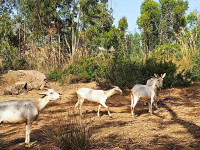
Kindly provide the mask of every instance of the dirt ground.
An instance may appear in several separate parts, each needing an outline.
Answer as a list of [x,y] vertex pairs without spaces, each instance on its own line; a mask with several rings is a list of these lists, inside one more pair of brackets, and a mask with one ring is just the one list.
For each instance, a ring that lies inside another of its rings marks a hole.
[[[98,104],[84,101],[83,106],[83,118],[91,120],[89,126],[94,126],[95,131],[92,136],[93,136],[95,140],[90,149],[98,150],[111,149],[115,150],[122,149],[131,149],[138,150],[142,149],[151,150],[196,150],[200,149],[200,82],[196,82],[189,87],[168,89],[162,90],[160,94],[160,102],[158,103],[159,109],[154,109],[154,114],[152,117],[148,112],[148,106],[145,106],[141,101],[136,105],[135,112],[138,116],[134,117],[130,117],[130,96],[126,94],[120,95],[115,95],[109,98],[106,103],[110,107],[112,118],[109,117],[105,108],[101,107],[101,118],[97,117]],[[58,117],[63,118],[69,114],[74,108],[77,98],[75,94],[75,90],[81,87],[98,88],[94,82],[90,83],[85,83],[61,86],[57,83],[48,83],[48,88],[53,88],[58,92],[62,93],[62,99],[49,103],[44,110],[42,110],[39,117],[32,127],[31,137],[32,147],[30,148],[24,148],[25,128],[25,124],[0,124],[0,149],[6,149],[14,150],[22,149],[39,150],[57,149],[50,143],[48,143],[43,135],[43,129],[47,127],[58,119]],[[15,100],[36,99],[41,97],[36,93],[40,91],[30,91],[28,94],[15,96],[0,96],[0,102],[10,100]]]

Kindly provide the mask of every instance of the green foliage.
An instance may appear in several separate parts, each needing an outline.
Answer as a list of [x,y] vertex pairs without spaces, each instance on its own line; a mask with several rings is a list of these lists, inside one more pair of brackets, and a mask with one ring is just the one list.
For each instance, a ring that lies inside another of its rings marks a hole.
[[142,47],[140,46],[141,44],[141,35],[139,33],[135,32],[136,33],[127,35],[128,42],[127,44],[128,52],[129,56],[133,58],[133,57],[137,57],[137,58],[141,57]]
[[83,23],[84,30],[80,32],[81,42],[83,43],[82,46],[90,50],[90,49],[95,50],[97,47],[102,46],[106,48],[110,48],[115,42],[116,37],[114,33],[112,25],[114,19],[112,15],[112,10],[107,8],[106,1],[96,2],[98,1],[83,0],[85,1],[81,1],[80,5],[83,11],[83,17],[80,18]]
[[[53,21],[54,23],[58,23],[61,20],[59,15],[62,15],[55,9],[59,9],[61,12],[62,8],[58,6],[61,2],[61,0],[53,0],[55,1],[47,0],[39,1],[29,0],[25,0],[20,3],[20,4],[23,16],[26,18],[26,23],[31,31],[32,39],[36,39],[38,40],[43,36],[48,34],[48,28],[54,27],[52,25]],[[64,6],[64,3],[63,4]]]
[[126,17],[122,17],[119,21],[118,24],[118,28],[123,31],[125,31],[128,27],[127,18]]
[[176,43],[167,43],[169,44],[159,46],[158,48],[153,51],[153,57],[157,58],[159,60],[168,60],[172,58],[172,57],[176,57],[174,58],[178,61],[183,57],[181,51],[180,45]]
[[63,73],[61,72],[63,71],[54,70],[52,71],[47,75],[47,79],[51,81],[59,81],[57,80],[61,79]]
[[78,62],[74,65],[69,65],[65,70],[61,71],[54,70],[48,75],[48,79],[55,81],[59,81],[63,83],[75,83],[80,82],[96,81],[103,88],[108,87],[111,85],[116,85],[122,88],[128,87],[131,88],[136,84],[146,84],[146,82],[150,77],[154,75],[154,73],[159,74],[159,75],[165,73],[167,74],[164,80],[164,88],[168,88],[180,86],[186,86],[190,84],[193,79],[190,72],[186,71],[178,72],[178,68],[173,62],[159,61],[155,58],[147,59],[144,61],[136,61],[129,58],[124,57],[123,52],[116,54],[110,62],[103,64],[99,65],[99,60],[92,58],[85,59]]
[[13,70],[22,69],[26,69],[28,65],[28,63],[25,59],[21,58],[18,57],[18,40],[17,36],[14,31],[13,26],[13,21],[9,15],[8,13],[2,13],[0,16],[0,53],[1,54],[0,57],[2,61],[2,65],[4,70],[13,69]]
[[104,75],[104,67],[102,64],[100,65],[97,59],[93,57],[89,58],[87,58],[80,61],[76,64],[72,64],[67,67],[67,68],[62,71],[55,70],[50,72],[47,76],[48,79],[54,81],[59,81],[63,83],[67,82],[70,83],[76,83],[80,81],[85,82],[94,81],[99,77],[103,77]]
[[190,71],[186,71],[186,72],[183,71],[178,73],[177,74],[173,80],[173,81],[171,86],[168,87],[178,87],[189,86],[193,80],[191,75]]
[[[15,46],[16,48],[17,44],[17,40],[18,42],[16,35],[14,34],[13,25],[12,25],[13,23],[11,17],[10,18],[9,14],[5,13],[1,14],[0,15],[0,40],[1,44],[12,46],[14,47]],[[3,47],[2,45],[1,47]]]
[[65,71],[67,74],[71,74],[83,76],[87,81],[94,81],[98,73],[100,72],[101,68],[96,59],[97,58],[92,57],[90,58],[81,60],[78,64],[77,66],[70,65]]
[[17,58],[12,61],[12,65],[14,70],[24,70],[28,68],[29,66],[28,62],[23,58]]
[[[141,65],[134,61],[135,62],[133,62],[128,59],[120,58],[120,56],[116,57],[108,64],[106,71],[106,79],[107,79],[114,85],[116,85],[122,88],[126,87],[126,86],[130,87],[137,83],[140,83],[141,79],[142,81],[141,70]],[[137,78],[138,77],[140,78]]]
[[147,47],[147,51],[151,51],[157,45],[159,41],[159,27],[158,29],[160,22],[161,18],[161,14],[159,6],[159,3],[156,2],[152,0],[146,0],[142,3],[141,8],[141,16],[137,19],[137,23],[140,29],[142,29],[142,33],[143,43],[144,47]]
[[154,73],[161,75],[161,74],[166,73],[166,76],[164,80],[164,88],[168,88],[180,86],[185,86],[190,84],[191,82],[190,72],[184,72],[178,73],[177,70],[178,69],[176,65],[170,61],[169,62],[161,61],[157,62],[156,59],[152,58],[140,63],[135,61],[131,61],[130,59],[124,58],[118,55],[109,63],[106,70],[106,74],[105,78],[107,79],[106,82],[110,84],[116,85],[122,88],[128,87],[131,88],[136,84],[146,84],[146,82],[150,77],[154,75]]
[[118,34],[118,30],[115,28],[111,28],[108,32],[104,32],[101,37],[101,40],[100,45],[104,45],[102,46],[108,49],[112,46],[116,48],[117,46],[118,48],[119,43],[118,38],[116,34],[117,32]]
[[165,44],[169,42],[171,42],[175,40],[175,37],[174,32],[177,33],[179,33],[182,27],[183,29],[186,25],[186,19],[184,15],[186,11],[188,8],[188,1],[180,0],[160,0],[161,14],[161,25],[160,23],[159,28],[161,35],[160,34],[161,44]]
[[196,80],[200,80],[200,52],[197,52],[199,53],[192,58],[193,63],[191,71],[191,75],[193,80],[196,81]]
[[20,59],[17,55],[18,49],[12,46],[10,46],[8,42],[4,42],[0,43],[0,52],[2,55],[1,60],[2,58],[2,64],[4,69],[7,70],[11,69],[13,70],[24,69],[28,68],[28,63],[25,59],[21,58]]

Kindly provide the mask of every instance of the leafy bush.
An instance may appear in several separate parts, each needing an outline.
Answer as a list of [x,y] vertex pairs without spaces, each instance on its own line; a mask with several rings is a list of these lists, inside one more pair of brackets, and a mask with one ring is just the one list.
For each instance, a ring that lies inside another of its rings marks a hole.
[[75,64],[72,64],[68,65],[68,67],[62,71],[55,70],[50,72],[47,76],[48,79],[54,81],[59,81],[63,83],[67,82],[68,83],[76,83],[80,81],[85,82],[94,81],[99,77],[100,77],[104,76],[105,68],[102,64],[98,62],[97,58],[91,57],[92,58],[87,58],[80,61]]
[[189,86],[192,81],[191,74],[189,71],[185,72],[184,71],[179,73],[175,76],[175,77],[173,81],[171,86],[168,87],[176,87]]
[[128,87],[131,88],[136,84],[145,84],[148,79],[155,74],[159,74],[167,73],[163,84],[164,88],[168,88],[180,86],[186,86],[190,84],[192,80],[191,73],[188,71],[183,71],[178,73],[178,67],[171,61],[167,62],[163,61],[159,61],[155,58],[150,58],[145,60],[144,62],[140,61],[134,61],[130,59],[118,54],[109,61],[111,62],[100,62],[97,58],[93,58],[84,59],[78,62],[74,65],[69,65],[65,70],[61,71],[55,70],[50,73],[47,77],[54,81],[59,81],[62,83],[73,83],[82,82],[95,81],[103,88],[107,88],[111,85],[116,85],[122,88]]
[[146,82],[149,78],[155,74],[161,74],[166,73],[166,77],[165,77],[163,85],[164,85],[164,88],[168,88],[178,86],[185,86],[190,84],[191,80],[190,76],[188,72],[184,73],[185,72],[177,73],[177,69],[178,69],[175,64],[170,61],[168,62],[161,62],[163,61],[157,62],[155,58],[147,59],[145,62],[139,63],[135,61],[132,61],[129,59],[124,58],[120,56],[117,56],[108,64],[106,72],[107,73],[106,78],[106,82],[110,81],[111,84],[120,86],[122,88],[128,87],[131,88],[136,84],[146,84]]
[[47,79],[53,81],[59,81],[57,80],[61,79],[63,72],[62,71],[54,70],[52,71],[47,75]]
[[176,58],[174,59],[179,60],[183,57],[181,51],[180,45],[176,43],[167,43],[169,44],[159,46],[158,48],[154,50],[152,54],[153,54],[154,57],[160,60],[168,60],[172,58]]
[[[141,68],[140,64],[137,63],[128,59],[120,58],[120,56],[118,56],[111,60],[111,61],[108,65],[106,69],[106,76],[105,78],[109,80],[113,85],[115,85],[119,86],[123,88],[127,86],[130,87],[135,84],[140,82],[141,80],[141,76],[138,75],[141,75]],[[137,78],[138,77],[140,78]]]
[[[166,77],[164,78],[163,83],[164,88],[168,88],[173,86],[173,83],[176,76],[177,69],[176,65],[172,62],[171,61],[167,62],[163,61],[165,62],[159,61],[161,62],[157,62],[156,59],[152,58],[146,60],[144,65],[143,66],[142,70],[142,74],[145,74],[146,78],[149,78],[155,74],[153,73],[157,74],[162,75],[160,74],[166,73]],[[146,82],[148,80],[145,80],[145,84]]]
[[191,75],[193,80],[195,81],[196,80],[200,80],[200,52],[192,58],[193,66],[192,64]]
[[15,70],[23,70],[27,69],[29,65],[27,61],[23,58],[19,59],[20,58],[17,58],[13,60],[12,63],[12,68]]

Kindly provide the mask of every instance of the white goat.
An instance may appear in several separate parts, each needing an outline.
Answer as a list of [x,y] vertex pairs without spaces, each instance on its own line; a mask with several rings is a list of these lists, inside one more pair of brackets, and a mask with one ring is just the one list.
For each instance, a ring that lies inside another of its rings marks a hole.
[[99,113],[101,106],[101,105],[105,107],[107,109],[108,113],[108,114],[111,118],[111,115],[108,107],[105,103],[107,99],[108,98],[113,95],[119,92],[122,93],[122,90],[118,87],[115,86],[114,88],[106,91],[101,90],[97,90],[88,88],[80,88],[80,89],[75,92],[77,92],[78,100],[76,104],[75,103],[75,108],[77,108],[79,104],[80,114],[82,117],[82,112],[81,107],[85,99],[87,99],[87,100],[99,103],[98,111],[97,115],[99,118]]
[[58,99],[60,95],[52,89],[48,89],[48,92],[42,93],[37,93],[44,96],[43,97],[38,99],[39,100],[25,100],[9,101],[1,102],[0,105],[0,123],[26,123],[26,128],[25,145],[29,147],[31,146],[30,141],[30,135],[32,123],[37,119],[40,111],[47,105],[50,100],[56,100]]
[[156,96],[154,103],[155,107],[158,109],[157,103],[159,100],[159,92],[157,91],[161,91],[161,90],[163,86],[163,80],[166,75],[166,73],[162,74],[160,75],[162,76],[160,76],[156,74],[153,75],[155,76],[148,80],[147,81],[146,85],[152,86],[153,82],[153,79],[155,78],[159,79],[158,80],[157,88],[155,90],[155,98]]
[[157,78],[158,80],[157,90],[161,90],[161,89],[163,86],[163,80],[166,75],[166,73],[162,74],[160,75],[162,76],[160,76],[156,74],[153,75],[155,76],[150,79],[146,81],[148,82],[145,84],[150,86],[154,83],[152,82],[154,78]]
[[130,92],[131,96],[131,114],[132,116],[136,115],[134,113],[134,109],[139,99],[142,98],[146,100],[146,99],[150,99],[149,106],[149,111],[151,115],[153,114],[152,111],[152,104],[154,103],[155,93],[155,88],[156,88],[158,83],[158,79],[156,78],[152,80],[152,84],[151,86],[147,85],[136,84],[131,90],[129,89],[125,89]]

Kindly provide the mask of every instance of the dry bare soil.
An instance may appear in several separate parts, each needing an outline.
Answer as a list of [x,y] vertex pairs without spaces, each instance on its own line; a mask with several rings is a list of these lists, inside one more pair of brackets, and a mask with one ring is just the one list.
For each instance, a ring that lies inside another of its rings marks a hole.
[[[189,87],[168,89],[162,90],[160,94],[160,102],[158,103],[159,109],[154,109],[154,114],[152,117],[148,112],[148,106],[143,105],[140,101],[136,106],[135,112],[138,116],[134,118],[130,116],[130,96],[124,93],[123,95],[114,95],[107,100],[107,105],[110,107],[112,118],[108,117],[106,109],[102,107],[101,118],[97,117],[98,104],[84,101],[83,106],[83,115],[82,120],[89,120],[88,126],[94,127],[93,136],[94,142],[89,149],[97,149],[101,150],[108,149],[132,149],[136,150],[143,149],[151,150],[153,149],[160,150],[158,149],[167,150],[195,150],[200,149],[200,82],[196,82]],[[44,110],[42,110],[39,117],[32,127],[31,137],[31,141],[33,144],[31,148],[24,148],[25,128],[25,124],[0,124],[0,149],[22,149],[39,150],[58,149],[47,141],[43,132],[50,124],[54,123],[60,118],[64,118],[74,111],[74,105],[77,100],[75,90],[81,87],[98,88],[94,82],[91,83],[85,83],[61,86],[57,83],[48,83],[48,88],[53,88],[57,91],[63,94],[61,100],[50,102]],[[0,101],[14,100],[37,99],[39,96],[36,91],[30,91],[28,94],[16,96],[0,96]]]

